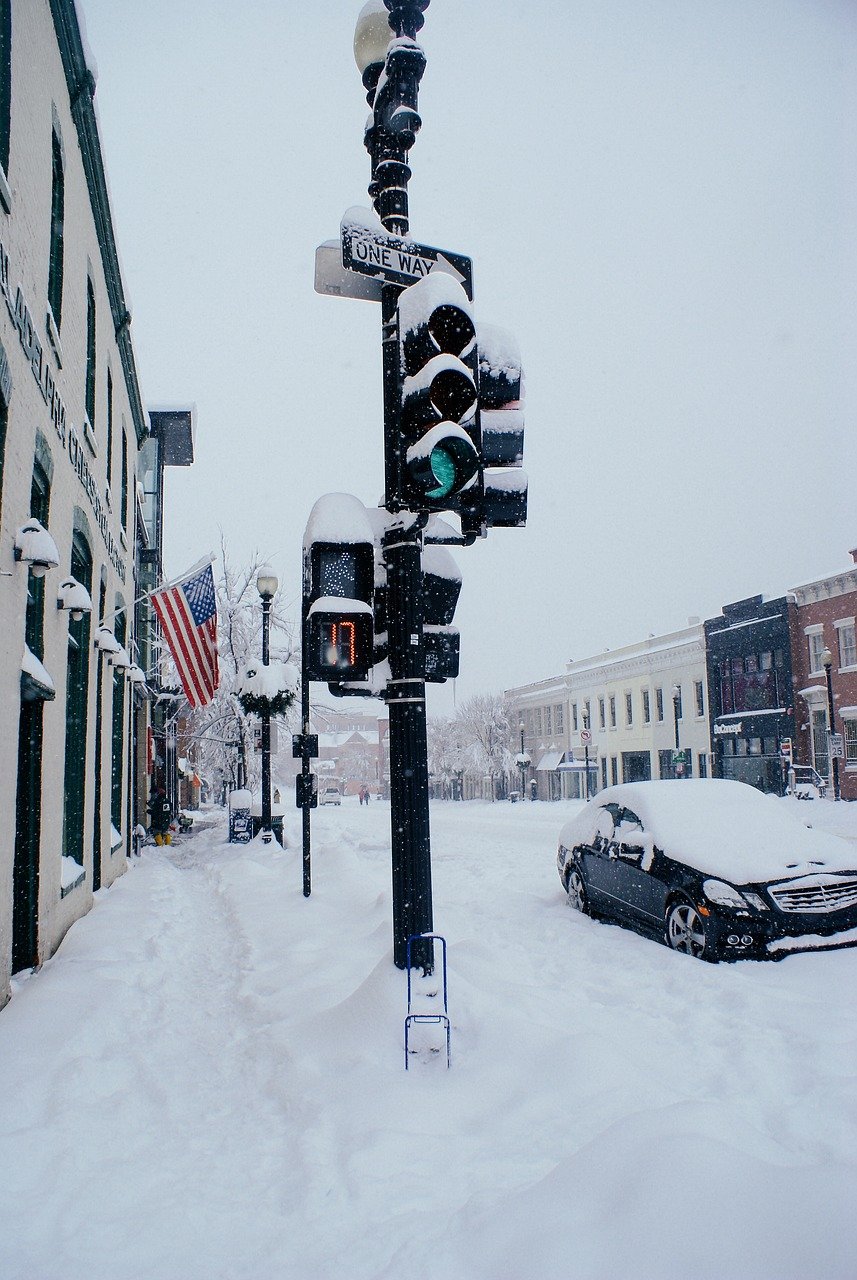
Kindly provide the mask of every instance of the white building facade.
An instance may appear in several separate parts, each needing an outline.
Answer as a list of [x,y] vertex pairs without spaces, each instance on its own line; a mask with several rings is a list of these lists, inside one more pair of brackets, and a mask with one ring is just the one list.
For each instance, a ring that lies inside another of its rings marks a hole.
[[[130,755],[132,699],[130,679],[134,603],[137,451],[146,431],[93,105],[95,87],[79,31],[74,0],[0,0],[0,510],[0,699],[5,728],[0,738],[0,1005],[8,998],[10,973],[38,964],[53,952],[71,924],[91,907],[93,893],[125,870],[133,813]],[[64,607],[64,601],[89,599],[92,610]],[[71,578],[84,590],[61,588]],[[30,560],[38,543],[43,562]]]
[[531,756],[539,799],[580,798],[618,782],[663,778],[710,776],[710,736],[704,632],[701,624],[694,622],[684,629],[568,664],[563,676],[506,691],[515,713],[523,726],[527,753]]

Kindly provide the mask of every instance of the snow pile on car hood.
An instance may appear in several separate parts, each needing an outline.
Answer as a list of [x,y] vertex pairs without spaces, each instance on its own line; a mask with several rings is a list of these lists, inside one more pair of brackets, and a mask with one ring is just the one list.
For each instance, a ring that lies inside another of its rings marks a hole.
[[766,796],[746,784],[727,780],[691,779],[629,783],[607,788],[561,830],[560,841],[567,849],[591,841],[600,829],[599,816],[606,803],[617,803],[637,813],[658,848],[670,857],[699,870],[737,884],[772,880],[823,871],[833,872],[857,869],[857,852],[842,838],[809,829],[803,822],[782,811],[775,797]]

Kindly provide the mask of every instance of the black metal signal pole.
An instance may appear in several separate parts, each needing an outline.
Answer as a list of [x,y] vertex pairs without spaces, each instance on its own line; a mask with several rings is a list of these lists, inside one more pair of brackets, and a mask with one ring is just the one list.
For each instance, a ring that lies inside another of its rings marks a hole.
[[[426,725],[421,550],[424,519],[404,511],[402,520],[389,530],[383,545],[387,576],[388,646],[391,675],[386,694],[389,711],[394,964],[406,968],[408,938],[433,931]],[[408,231],[408,152],[420,123],[416,108],[419,82],[425,65],[423,52],[416,43],[389,53],[383,101],[372,85],[373,123],[366,140],[372,159],[372,182],[368,190],[381,222],[392,234],[405,235]],[[382,340],[384,391],[385,485],[387,503],[398,488],[396,469],[400,417],[401,377],[397,328],[398,285],[385,284],[382,291]],[[386,0],[392,34],[415,41],[429,0]],[[413,944],[410,962],[430,972],[433,960],[432,943],[427,941]]]
[[308,635],[306,597],[304,592],[302,611],[302,625],[301,646],[302,662],[301,685],[301,771],[303,804],[302,809],[302,853],[303,875],[303,897],[309,897],[311,893],[311,816],[310,793],[311,788],[310,739],[310,711],[309,682],[306,671],[306,659]]

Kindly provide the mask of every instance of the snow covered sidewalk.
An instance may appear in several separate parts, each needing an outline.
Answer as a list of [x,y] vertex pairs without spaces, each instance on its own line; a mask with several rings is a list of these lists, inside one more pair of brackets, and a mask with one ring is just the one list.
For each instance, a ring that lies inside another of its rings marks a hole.
[[[389,807],[347,803],[315,814],[313,896],[302,899],[298,820],[286,820],[292,848],[226,845],[223,822],[171,849],[148,850],[71,931],[56,956],[18,988],[0,1018],[0,1140],[6,1192],[0,1210],[0,1272],[6,1280],[334,1280],[435,1280],[670,1280],[674,1277],[851,1280],[857,1239],[852,1209],[857,1197],[857,950],[793,956],[778,964],[704,965],[620,929],[580,917],[568,908],[554,868],[556,834],[574,805],[443,804],[432,809],[436,925],[449,941],[453,1068],[442,1060],[401,1064],[406,979],[390,963]],[[857,806],[826,806],[839,824],[857,824]]]

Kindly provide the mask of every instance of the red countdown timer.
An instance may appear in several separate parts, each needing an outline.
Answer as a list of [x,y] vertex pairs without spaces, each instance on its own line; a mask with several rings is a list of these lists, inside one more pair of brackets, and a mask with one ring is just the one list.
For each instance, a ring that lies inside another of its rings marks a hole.
[[310,615],[308,640],[309,678],[322,681],[357,680],[366,679],[372,663],[374,628],[371,613],[337,614],[321,612]]
[[356,630],[354,622],[349,619],[323,624],[321,629],[322,663],[326,666],[340,669],[344,667],[353,668],[356,664],[357,649],[356,644]]

